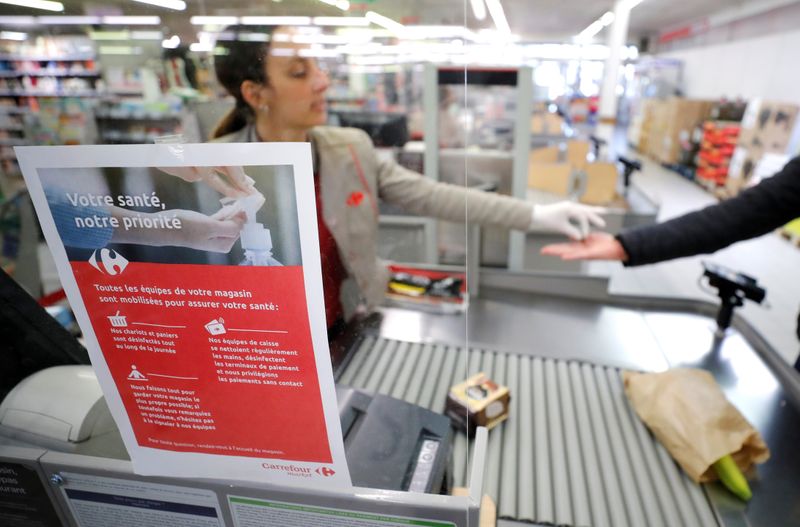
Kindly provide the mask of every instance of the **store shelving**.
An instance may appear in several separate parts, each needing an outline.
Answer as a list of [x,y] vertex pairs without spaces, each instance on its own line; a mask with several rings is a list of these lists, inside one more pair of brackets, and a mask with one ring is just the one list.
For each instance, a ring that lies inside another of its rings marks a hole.
[[145,103],[138,101],[124,101],[115,103],[102,103],[95,109],[95,117],[100,142],[108,144],[133,144],[152,143],[158,136],[179,134],[186,128],[184,124],[185,112],[181,107],[163,102],[153,103]]

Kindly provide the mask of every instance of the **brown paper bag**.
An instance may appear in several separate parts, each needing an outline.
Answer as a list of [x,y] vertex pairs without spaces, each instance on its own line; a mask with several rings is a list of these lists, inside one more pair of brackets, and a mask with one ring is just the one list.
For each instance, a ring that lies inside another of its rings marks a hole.
[[718,479],[711,465],[725,455],[730,454],[741,470],[746,471],[755,463],[762,463],[769,458],[769,450],[760,435],[728,400],[711,375],[706,371],[694,369],[674,369],[663,373],[645,373],[623,372],[625,391],[635,411],[671,455],[695,482],[706,482]]

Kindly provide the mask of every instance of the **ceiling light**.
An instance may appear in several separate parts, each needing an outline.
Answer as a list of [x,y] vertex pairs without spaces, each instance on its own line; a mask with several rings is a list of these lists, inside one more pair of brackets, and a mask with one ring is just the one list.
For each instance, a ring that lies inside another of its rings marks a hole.
[[0,40],[4,40],[25,41],[27,38],[27,34],[23,32],[4,31],[0,31]]
[[342,11],[346,11],[350,9],[350,4],[348,0],[320,0],[321,2],[338,8],[342,10]]
[[178,35],[174,35],[168,39],[162,40],[162,48],[169,49],[177,49],[181,41]]
[[370,21],[364,17],[313,17],[313,25],[324,26],[360,27],[370,26]]
[[471,5],[473,13],[476,19],[481,21],[486,18],[486,8],[484,0],[471,0]]
[[232,16],[192,16],[190,20],[191,25],[210,25],[229,26],[238,24],[240,18]]
[[365,18],[374,24],[378,25],[387,29],[396,35],[401,36],[405,30],[405,26],[389,18],[372,11],[366,12]]
[[603,25],[605,27],[606,27],[613,23],[615,19],[616,18],[614,13],[610,11],[608,11],[602,15],[599,20]]
[[58,12],[64,11],[64,7],[62,3],[48,0],[0,0],[0,4],[5,4],[44,10]]
[[38,23],[46,25],[95,25],[100,23],[100,17],[90,16],[42,16],[37,18]]
[[15,26],[25,26],[34,25],[37,23],[35,17],[29,16],[0,16],[0,24],[4,25]]
[[510,27],[508,23],[502,6],[499,0],[485,0],[488,11],[492,18],[498,30],[504,33],[510,34],[511,32]]
[[109,25],[161,25],[161,19],[157,16],[104,16],[102,19],[102,24]]
[[133,0],[137,2],[179,11],[184,11],[186,8],[186,3],[182,0]]
[[242,25],[262,25],[285,26],[291,25],[296,26],[311,25],[311,17],[299,16],[245,16],[240,19]]

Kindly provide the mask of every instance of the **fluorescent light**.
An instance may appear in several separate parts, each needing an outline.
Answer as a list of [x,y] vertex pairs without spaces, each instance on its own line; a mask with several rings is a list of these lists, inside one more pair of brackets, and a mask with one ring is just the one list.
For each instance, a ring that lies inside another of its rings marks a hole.
[[134,40],[159,40],[163,39],[163,33],[160,31],[132,31],[130,34],[130,38]]
[[0,39],[4,40],[25,41],[27,38],[27,34],[23,32],[4,31],[0,31]]
[[134,1],[145,4],[152,5],[169,9],[180,11],[184,11],[186,8],[186,3],[182,0],[134,0]]
[[102,24],[109,25],[161,25],[161,19],[157,16],[104,16],[102,19]]
[[169,49],[176,49],[180,44],[181,41],[178,35],[174,35],[168,39],[162,40],[162,48]]
[[360,27],[370,26],[370,21],[364,17],[313,17],[313,25],[324,26]]
[[29,16],[0,16],[0,24],[4,25],[17,26],[24,26],[35,25],[37,22],[35,17]]
[[389,18],[372,11],[368,11],[365,16],[366,19],[375,24],[385,28],[398,36],[403,34],[405,30],[405,26]]
[[404,31],[403,36],[408,39],[424,39],[447,38],[466,38],[473,39],[475,36],[472,31],[463,26],[449,25],[406,25]]
[[267,25],[282,26],[297,25],[302,26],[307,25],[311,25],[311,17],[299,16],[245,16],[240,19],[242,25]]
[[576,40],[583,42],[589,41],[604,29],[604,24],[600,20],[596,20],[591,24],[579,34],[576,38]]
[[234,16],[192,16],[189,22],[193,25],[214,25],[227,26],[239,24],[239,18]]
[[302,57],[323,58],[333,58],[341,56],[341,52],[335,49],[311,48],[307,48],[298,50],[298,56]]
[[481,21],[486,18],[486,8],[484,0],[471,0],[471,5],[473,13],[476,19]]
[[499,0],[485,0],[488,11],[492,18],[498,30],[504,33],[510,34],[511,32],[510,27],[508,23],[502,6]]
[[596,20],[580,33],[576,38],[577,41],[582,42],[588,42],[605,28],[613,23],[615,19],[615,13],[608,11]]
[[5,4],[31,8],[56,12],[60,12],[64,11],[64,7],[62,3],[48,0],[0,0],[0,4]]
[[321,2],[338,8],[342,10],[342,11],[346,11],[350,9],[350,4],[348,0],[320,0]]
[[605,27],[606,27],[613,23],[615,19],[615,15],[612,11],[608,11],[602,15],[599,20],[603,25]]
[[37,18],[38,24],[49,25],[95,25],[100,23],[100,17],[88,16],[42,16]]

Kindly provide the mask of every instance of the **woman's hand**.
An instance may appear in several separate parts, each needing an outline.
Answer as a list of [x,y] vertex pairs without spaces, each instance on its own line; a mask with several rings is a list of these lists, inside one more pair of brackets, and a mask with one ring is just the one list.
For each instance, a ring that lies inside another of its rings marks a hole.
[[568,201],[564,201],[548,205],[534,204],[531,227],[542,227],[562,233],[574,240],[583,240],[589,235],[591,225],[600,228],[604,228],[606,224],[601,215],[608,211],[604,208],[584,205]]
[[559,257],[563,260],[600,260],[627,261],[628,256],[620,242],[613,236],[607,233],[591,233],[582,241],[575,241],[570,243],[554,244],[548,245],[542,248],[540,254]]
[[228,197],[237,198],[256,193],[253,179],[246,175],[242,167],[182,167],[158,167],[161,171],[189,182],[203,181],[220,193]]

